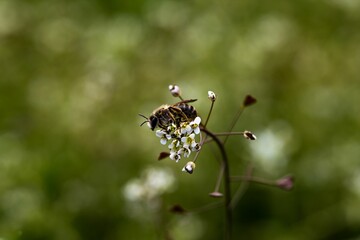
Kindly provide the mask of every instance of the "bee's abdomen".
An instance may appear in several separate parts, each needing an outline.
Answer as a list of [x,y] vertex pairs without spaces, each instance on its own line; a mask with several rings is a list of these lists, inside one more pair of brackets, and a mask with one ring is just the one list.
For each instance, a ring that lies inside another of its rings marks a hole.
[[185,114],[188,119],[192,121],[193,120],[197,117],[197,113],[196,109],[192,106],[185,103],[180,103],[176,106],[181,109],[184,114]]

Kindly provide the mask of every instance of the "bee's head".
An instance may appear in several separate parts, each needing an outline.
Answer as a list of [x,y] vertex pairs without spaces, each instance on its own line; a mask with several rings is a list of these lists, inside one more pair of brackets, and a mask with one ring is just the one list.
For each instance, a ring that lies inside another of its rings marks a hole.
[[149,122],[148,126],[152,129],[150,130],[154,130],[157,126],[158,122],[158,118],[155,116],[153,115],[149,117],[148,124]]
[[158,123],[158,119],[157,117],[153,115],[148,118],[141,114],[138,115],[146,119],[143,123],[140,124],[140,126],[141,126],[146,123],[147,123],[148,127],[152,130],[154,130],[156,127]]

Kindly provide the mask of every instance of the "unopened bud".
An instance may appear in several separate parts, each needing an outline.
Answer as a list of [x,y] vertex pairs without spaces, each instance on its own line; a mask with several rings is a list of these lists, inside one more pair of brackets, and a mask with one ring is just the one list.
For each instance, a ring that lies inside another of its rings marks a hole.
[[282,178],[277,180],[276,183],[276,185],[280,188],[284,190],[287,190],[288,191],[292,189],[294,185],[294,177],[292,176],[286,176]]
[[208,97],[210,100],[214,102],[216,99],[216,94],[212,91],[208,91]]
[[169,85],[169,90],[174,97],[179,97],[181,95],[181,91],[179,86],[175,85]]
[[191,161],[190,161],[183,167],[182,171],[187,172],[190,174],[192,174],[194,169],[195,169],[195,163]]
[[243,133],[243,136],[247,139],[252,140],[256,140],[256,136],[252,133],[249,131],[245,130]]

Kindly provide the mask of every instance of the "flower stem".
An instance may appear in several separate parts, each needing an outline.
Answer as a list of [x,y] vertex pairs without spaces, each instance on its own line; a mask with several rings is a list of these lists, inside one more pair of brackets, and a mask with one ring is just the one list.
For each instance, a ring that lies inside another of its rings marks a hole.
[[214,104],[215,101],[211,101],[211,106],[206,120],[204,126],[205,129],[207,125],[207,124],[212,112]]
[[219,133],[215,133],[216,136],[223,136],[238,135],[242,135],[245,133],[243,132],[223,132]]
[[230,180],[235,181],[245,181],[257,183],[265,185],[276,186],[277,186],[276,182],[272,180],[269,180],[257,177],[251,176],[235,176],[230,178],[232,179]]
[[[240,178],[243,180],[241,184],[235,192],[232,200],[231,205],[232,209],[234,209],[237,204],[245,193],[249,185],[249,179],[252,178],[253,167],[251,163],[250,163],[247,168],[245,176],[241,176]],[[232,180],[238,178],[238,177],[232,177]]]
[[229,165],[227,155],[223,144],[218,137],[211,132],[205,128],[200,129],[204,132],[214,140],[218,146],[221,153],[222,159],[222,163],[224,171],[224,186],[225,208],[225,239],[229,240],[230,238],[231,240],[232,224],[232,214],[231,201],[230,180],[230,176]]
[[[244,110],[244,106],[242,105],[237,113],[234,118],[232,124],[231,124],[228,132],[230,133],[230,131],[231,133],[236,123]],[[225,144],[229,136],[229,133],[224,140],[223,143]]]

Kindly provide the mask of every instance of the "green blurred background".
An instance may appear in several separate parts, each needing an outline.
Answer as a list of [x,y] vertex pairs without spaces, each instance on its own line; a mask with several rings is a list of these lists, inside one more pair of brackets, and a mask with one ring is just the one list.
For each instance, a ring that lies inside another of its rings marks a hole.
[[290,173],[296,177],[296,186],[290,193],[274,188],[252,184],[234,211],[234,239],[360,239],[360,60],[360,2],[356,0],[233,1],[93,0],[62,1],[48,0],[0,0],[0,6],[0,212],[0,239],[72,239],[163,239],[165,234],[175,239],[221,239],[223,235],[223,212],[221,208],[195,214],[174,217],[166,211],[171,205],[177,203],[188,209],[196,209],[215,201],[207,196],[213,190],[217,175],[217,151],[204,147],[193,176],[180,172],[186,160],[176,163],[170,160],[156,161],[158,153],[166,149],[147,127],[138,127],[142,120],[137,113],[148,115],[159,105],[177,101],[168,93],[168,85],[176,83],[181,87],[185,98],[198,98],[194,105],[203,117],[209,109],[208,89],[219,95],[208,127],[216,131],[226,131],[245,94],[253,94],[259,102],[244,112],[234,130],[252,130],[259,140],[251,142],[236,137],[227,142],[232,175],[242,175],[249,161],[254,165],[254,175],[275,179]]

